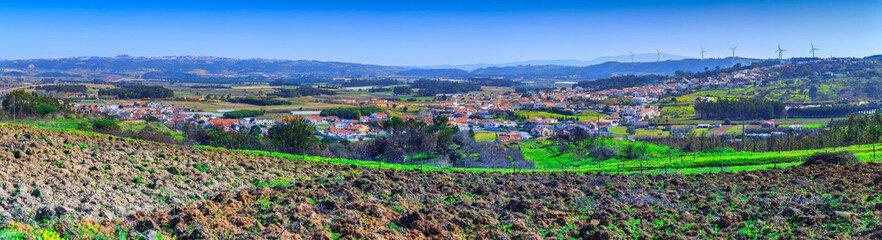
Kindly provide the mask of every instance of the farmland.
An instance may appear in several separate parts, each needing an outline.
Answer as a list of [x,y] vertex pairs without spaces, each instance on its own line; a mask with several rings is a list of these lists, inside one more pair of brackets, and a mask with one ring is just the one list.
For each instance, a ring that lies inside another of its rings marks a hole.
[[[857,166],[778,164],[778,168],[754,171],[695,174],[617,174],[593,172],[535,172],[461,171],[405,166],[357,164],[353,161],[161,144],[75,131],[50,130],[2,123],[0,160],[10,169],[0,176],[3,197],[14,205],[2,214],[7,219],[16,219],[0,232],[6,236],[102,236],[107,237],[159,235],[167,237],[190,238],[207,235],[234,238],[372,238],[411,239],[434,238],[462,239],[523,237],[530,238],[638,238],[643,237],[752,238],[757,236],[831,238],[879,237],[882,202],[879,191],[882,169],[877,163]],[[62,180],[42,174],[47,169],[67,178]],[[864,147],[853,147],[860,157],[866,158]],[[733,161],[748,157],[748,153],[730,157]],[[668,150],[663,147],[650,147],[655,152]],[[804,153],[780,153],[792,157]]]

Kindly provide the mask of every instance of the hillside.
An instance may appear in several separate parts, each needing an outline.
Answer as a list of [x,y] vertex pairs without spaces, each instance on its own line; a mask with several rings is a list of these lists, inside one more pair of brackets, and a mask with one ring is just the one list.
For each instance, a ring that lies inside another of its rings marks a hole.
[[29,76],[37,79],[60,78],[68,80],[90,81],[94,79],[115,80],[122,78],[149,79],[177,82],[209,83],[222,84],[250,82],[268,82],[274,79],[287,79],[291,81],[301,81],[305,78],[382,78],[393,77],[416,78],[447,78],[460,79],[490,77],[502,77],[510,79],[543,80],[588,80],[620,75],[634,74],[639,75],[650,74],[673,75],[677,70],[696,72],[702,71],[706,68],[713,69],[717,67],[726,68],[738,63],[745,65],[762,60],[742,58],[669,60],[658,62],[640,62],[634,63],[608,62],[587,66],[545,65],[522,65],[503,67],[488,67],[469,71],[458,69],[429,69],[394,66],[386,66],[352,63],[299,60],[239,59],[215,57],[179,56],[169,57],[90,57],[46,59],[0,60],[0,68],[8,71],[0,71],[0,77],[16,77]]
[[316,76],[355,77],[385,75],[404,70],[408,68],[350,63],[301,60],[238,59],[215,57],[164,57],[154,58],[121,56],[123,57],[90,57],[46,59],[0,60],[0,69],[29,69],[32,63],[35,70],[50,71],[85,71],[97,73],[108,73],[112,74],[142,72],[162,72],[185,73],[197,70],[204,70],[210,74],[262,75],[267,74],[279,76],[299,76],[303,75]]
[[549,65],[535,66],[495,67],[479,69],[472,72],[473,75],[485,77],[522,77],[568,79],[579,80],[605,78],[616,75],[627,75],[631,74],[638,75],[656,74],[663,75],[672,75],[678,70],[694,72],[704,71],[706,68],[710,69],[731,67],[738,63],[745,65],[755,62],[764,61],[757,59],[739,58],[735,59],[731,58],[726,58],[722,59],[695,59],[673,60],[658,62],[643,62],[633,63],[609,62],[583,67]]
[[545,237],[595,239],[647,237],[748,238],[773,235],[782,238],[805,236],[829,238],[835,235],[847,238],[882,238],[882,198],[878,184],[882,183],[882,168],[877,164],[836,166],[830,165],[803,166],[746,172],[685,175],[628,175],[553,173],[481,173],[387,169],[306,161],[279,157],[154,143],[90,134],[63,132],[16,125],[1,124],[0,131],[0,162],[9,169],[0,175],[2,220],[13,220],[0,234],[6,236],[57,233],[70,236],[175,236],[179,238],[270,239],[539,239]]
[[[450,65],[452,64],[441,65],[424,66],[421,68],[444,69],[459,69],[471,71],[482,68],[497,67],[509,67],[523,65],[549,65],[572,66],[587,66],[609,62],[631,62],[632,58],[630,55],[619,55],[615,56],[607,56],[599,57],[586,61],[572,59],[550,60],[533,60],[514,62],[490,64],[489,63]],[[656,62],[659,58],[664,61],[669,60],[680,60],[690,58],[685,56],[663,53],[659,56],[655,53],[644,53],[640,54],[636,54],[632,57],[635,62]]]

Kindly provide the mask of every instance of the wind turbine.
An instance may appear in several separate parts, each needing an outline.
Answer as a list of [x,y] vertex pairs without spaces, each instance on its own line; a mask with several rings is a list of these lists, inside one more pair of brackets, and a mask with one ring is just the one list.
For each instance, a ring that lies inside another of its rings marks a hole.
[[733,59],[736,58],[735,50],[737,49],[737,46],[733,47],[728,48],[732,51],[732,55]]
[[783,59],[783,52],[787,50],[783,49],[781,49],[780,44],[778,44],[778,49],[775,51],[777,51],[779,56],[779,60],[782,59]]
[[810,52],[812,53],[812,58],[815,58],[815,51],[817,50],[821,50],[819,49],[814,47],[813,44],[814,43],[809,42],[811,43],[811,47],[812,47]]
[[707,51],[702,48],[704,47],[701,47],[701,59],[704,59],[704,53],[707,52]]
[[630,52],[631,62],[634,63],[634,53],[632,51],[628,51]]
[[660,62],[660,53],[661,53],[657,48],[657,62]]

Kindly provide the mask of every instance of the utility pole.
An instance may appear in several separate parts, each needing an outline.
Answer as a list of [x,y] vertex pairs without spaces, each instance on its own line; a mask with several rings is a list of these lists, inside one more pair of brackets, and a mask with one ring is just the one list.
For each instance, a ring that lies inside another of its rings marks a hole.
[[745,123],[744,119],[742,122],[742,131],[741,146],[743,152],[745,150],[744,147],[746,140]]
[[13,123],[17,122],[16,121],[16,103],[14,98],[12,99],[13,111]]

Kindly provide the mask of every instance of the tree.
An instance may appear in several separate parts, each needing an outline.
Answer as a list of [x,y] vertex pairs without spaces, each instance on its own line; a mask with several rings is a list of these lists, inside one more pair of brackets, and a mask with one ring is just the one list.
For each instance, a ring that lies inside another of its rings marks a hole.
[[42,117],[45,117],[45,115],[53,113],[57,111],[56,108],[50,105],[41,104],[33,107],[34,112]]
[[394,87],[393,89],[393,93],[396,95],[408,95],[412,94],[412,90],[410,87],[406,86],[401,86],[397,87]]
[[141,118],[143,120],[147,122],[160,122],[160,121],[157,117],[150,115],[145,115],[145,116]]
[[276,125],[269,129],[267,133],[268,137],[276,147],[286,152],[301,154],[311,147],[316,141],[314,134],[315,132],[315,127],[314,127],[303,119],[299,118],[297,119],[293,119],[284,124]]
[[[49,96],[41,95],[34,93],[30,93],[23,90],[17,90],[7,93],[0,106],[7,112],[17,115],[42,115],[57,111],[65,111],[70,108],[57,99]],[[47,105],[52,107],[55,110],[50,112],[45,112],[52,109],[44,107],[40,107],[39,110],[44,112],[37,112],[38,108],[34,108],[39,105]]]
[[636,134],[636,128],[635,130],[634,126],[630,126],[626,129],[626,133],[629,135],[633,135]]

